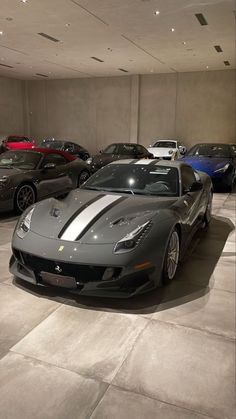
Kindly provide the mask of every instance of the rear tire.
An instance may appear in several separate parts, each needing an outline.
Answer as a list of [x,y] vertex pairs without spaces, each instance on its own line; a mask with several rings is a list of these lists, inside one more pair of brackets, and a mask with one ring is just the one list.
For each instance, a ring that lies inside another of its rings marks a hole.
[[169,239],[165,255],[164,262],[162,278],[162,282],[164,286],[170,283],[174,278],[177,268],[179,260],[180,247],[180,243],[179,236],[177,229],[175,228],[172,232]]
[[80,174],[77,181],[77,187],[79,188],[90,176],[89,172],[83,170]]
[[28,184],[21,184],[17,189],[15,193],[14,200],[14,208],[17,213],[20,214],[25,211],[27,207],[28,207],[36,202],[36,194],[34,189],[32,185]]

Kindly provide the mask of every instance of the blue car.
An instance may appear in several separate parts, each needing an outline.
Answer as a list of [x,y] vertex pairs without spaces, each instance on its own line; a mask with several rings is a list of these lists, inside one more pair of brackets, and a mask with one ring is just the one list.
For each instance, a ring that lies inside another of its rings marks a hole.
[[200,144],[197,144],[189,150],[189,152],[180,160],[184,160],[187,164],[191,165],[195,169],[207,173],[211,177],[213,185],[225,188],[228,190],[232,191],[233,186],[236,174],[236,154],[233,149],[233,146],[229,144],[215,143],[204,143]]

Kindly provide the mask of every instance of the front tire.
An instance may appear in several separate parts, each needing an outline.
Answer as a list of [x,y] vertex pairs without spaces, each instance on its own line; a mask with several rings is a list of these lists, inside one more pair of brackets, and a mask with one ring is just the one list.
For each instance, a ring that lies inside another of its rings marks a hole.
[[77,187],[79,188],[90,176],[89,172],[85,171],[82,171],[79,176],[77,182]]
[[177,229],[175,228],[172,232],[169,239],[165,255],[164,262],[162,279],[163,285],[166,285],[170,283],[174,278],[177,268],[179,260],[180,247],[180,243],[179,236]]
[[31,185],[27,184],[22,184],[17,188],[14,199],[14,208],[17,213],[20,214],[25,211],[26,208],[35,203],[36,199],[36,194],[34,189]]

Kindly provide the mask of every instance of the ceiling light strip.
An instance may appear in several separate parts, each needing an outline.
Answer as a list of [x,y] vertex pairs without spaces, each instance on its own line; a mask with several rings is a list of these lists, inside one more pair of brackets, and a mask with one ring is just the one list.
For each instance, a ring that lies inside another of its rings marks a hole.
[[96,19],[100,21],[102,23],[107,26],[109,26],[109,24],[98,16],[86,8],[76,1],[74,0],[69,0],[73,3],[79,7],[83,10],[85,11]]
[[93,56],[89,58],[91,58],[92,59],[99,62],[103,63],[104,61],[97,57]]
[[198,13],[196,14],[195,15],[195,16],[199,22],[201,26],[202,25],[203,26],[208,25],[208,23],[206,19],[202,13]]
[[129,71],[122,68],[117,69],[122,72],[129,73],[127,72]]
[[48,76],[44,74],[40,73],[36,73],[36,76],[45,77],[43,78],[48,78]]
[[54,43],[60,42],[59,40],[45,33],[41,33],[43,32],[37,34],[53,42],[56,42]]

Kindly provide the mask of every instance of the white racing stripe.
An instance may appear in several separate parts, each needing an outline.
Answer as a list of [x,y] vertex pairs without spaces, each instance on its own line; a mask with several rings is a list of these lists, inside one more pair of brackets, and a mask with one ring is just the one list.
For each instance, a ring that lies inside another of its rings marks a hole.
[[138,164],[147,165],[153,162],[153,159],[143,159],[139,160],[135,163],[133,164]]
[[75,241],[76,239],[93,219],[103,210],[108,206],[114,202],[121,198],[121,196],[115,195],[106,195],[97,201],[93,203],[83,210],[72,222],[65,231],[61,237],[62,240]]

